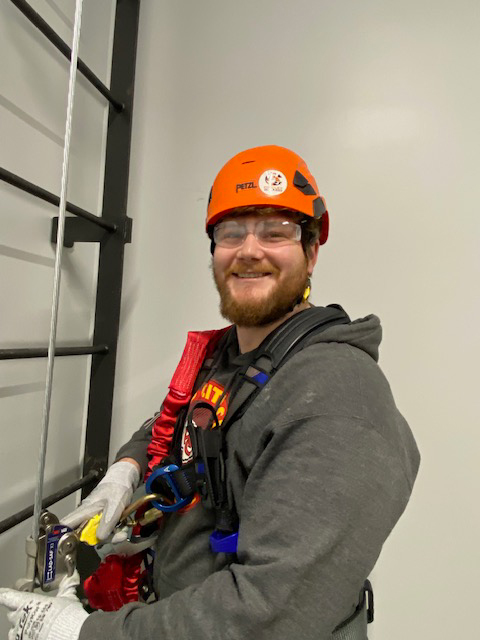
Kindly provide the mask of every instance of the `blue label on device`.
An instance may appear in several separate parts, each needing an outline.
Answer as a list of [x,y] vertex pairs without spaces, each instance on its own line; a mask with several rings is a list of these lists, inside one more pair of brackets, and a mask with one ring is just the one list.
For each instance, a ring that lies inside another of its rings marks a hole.
[[54,581],[56,576],[57,546],[59,541],[64,534],[70,531],[69,527],[62,525],[58,525],[53,528],[51,532],[47,535],[46,546],[46,552],[44,576],[44,585]]

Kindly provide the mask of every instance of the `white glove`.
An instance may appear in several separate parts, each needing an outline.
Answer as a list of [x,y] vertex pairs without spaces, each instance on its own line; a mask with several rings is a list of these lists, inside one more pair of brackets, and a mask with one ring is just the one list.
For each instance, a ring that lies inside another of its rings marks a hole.
[[132,463],[122,460],[113,464],[108,470],[106,474],[96,487],[77,509],[61,519],[62,523],[73,529],[86,522],[99,513],[103,513],[96,533],[98,540],[105,540],[113,530],[126,506],[128,505],[139,482],[140,474],[136,466]]
[[0,588],[0,603],[11,610],[7,617],[13,626],[8,635],[8,640],[78,640],[81,628],[85,620],[89,615],[83,608],[75,593],[75,588],[79,583],[79,576],[77,571],[70,577],[66,576],[62,580],[56,597],[27,592],[22,592],[12,589]]

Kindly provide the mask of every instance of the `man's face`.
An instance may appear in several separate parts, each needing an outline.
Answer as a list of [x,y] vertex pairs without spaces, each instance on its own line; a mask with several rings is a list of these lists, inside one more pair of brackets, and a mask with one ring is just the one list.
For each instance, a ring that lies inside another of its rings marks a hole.
[[[223,316],[239,326],[251,327],[267,325],[280,319],[288,313],[302,297],[316,261],[318,249],[318,243],[313,247],[311,256],[307,257],[304,252],[300,240],[278,246],[267,247],[259,243],[253,232],[256,223],[261,216],[249,215],[235,218],[236,221],[245,223],[249,232],[244,242],[238,247],[232,248],[216,245],[212,262],[214,279],[220,295],[220,310]],[[285,216],[277,215],[274,219],[289,220]]]

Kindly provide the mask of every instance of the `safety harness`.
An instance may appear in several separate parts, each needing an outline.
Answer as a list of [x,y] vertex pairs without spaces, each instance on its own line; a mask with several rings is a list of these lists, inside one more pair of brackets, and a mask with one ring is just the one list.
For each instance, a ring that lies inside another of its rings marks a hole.
[[[264,339],[260,346],[252,353],[252,358],[237,370],[229,385],[229,405],[227,415],[220,426],[216,412],[225,392],[214,406],[206,402],[196,402],[192,410],[188,411],[194,390],[207,380],[216,366],[233,328],[229,327],[216,331],[189,332],[185,348],[169,387],[168,393],[152,428],[152,438],[147,450],[150,458],[146,475],[146,494],[157,494],[158,499],[152,501],[153,506],[164,513],[185,509],[200,497],[204,506],[215,511],[215,528],[210,537],[210,546],[214,553],[236,553],[238,540],[238,516],[234,505],[230,502],[227,487],[226,460],[226,434],[230,426],[242,416],[271,378],[285,362],[303,348],[311,337],[334,325],[350,323],[349,317],[338,304],[325,307],[313,307],[292,316]],[[360,639],[367,622],[373,621],[373,592],[367,580],[361,591],[359,604],[353,615],[336,628],[333,638],[338,640]],[[185,424],[188,431],[193,451],[193,461],[182,466],[181,446]]]
[[[209,340],[215,339],[216,353],[214,358],[209,358],[206,352],[213,353],[213,349],[202,345],[203,334],[189,334],[184,354],[170,386],[170,390],[154,429],[149,450],[166,450],[167,437],[170,451],[157,466],[151,461],[149,466],[152,470],[146,482],[146,492],[162,494],[168,498],[167,502],[152,502],[156,508],[168,512],[185,507],[199,491],[204,506],[215,511],[216,527],[210,538],[210,545],[213,552],[235,553],[237,549],[238,533],[238,518],[234,505],[229,503],[227,487],[226,460],[226,434],[230,426],[242,416],[271,378],[288,359],[303,348],[308,339],[331,326],[350,322],[348,315],[337,304],[326,307],[313,307],[292,316],[279,327],[268,335],[243,366],[238,369],[229,386],[214,405],[206,402],[196,402],[191,410],[187,413],[194,386],[198,388],[210,375],[217,365],[232,328],[228,328],[221,333],[205,336]],[[185,421],[193,452],[193,461],[182,466],[181,444]],[[223,396],[229,392],[229,405],[227,415],[220,425],[216,414]],[[171,431],[173,419],[171,405],[177,412],[176,427]],[[185,376],[182,370],[182,363],[186,359],[190,364]],[[178,405],[179,387],[186,403],[182,406]],[[172,396],[176,404],[172,405],[168,396]]]

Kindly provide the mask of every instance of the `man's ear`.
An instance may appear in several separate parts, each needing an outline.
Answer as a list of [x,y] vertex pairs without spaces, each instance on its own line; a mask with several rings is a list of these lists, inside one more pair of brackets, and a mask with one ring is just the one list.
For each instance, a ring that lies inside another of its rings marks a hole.
[[307,247],[307,262],[308,272],[311,277],[312,274],[318,258],[320,243],[318,239],[316,242],[312,244]]

